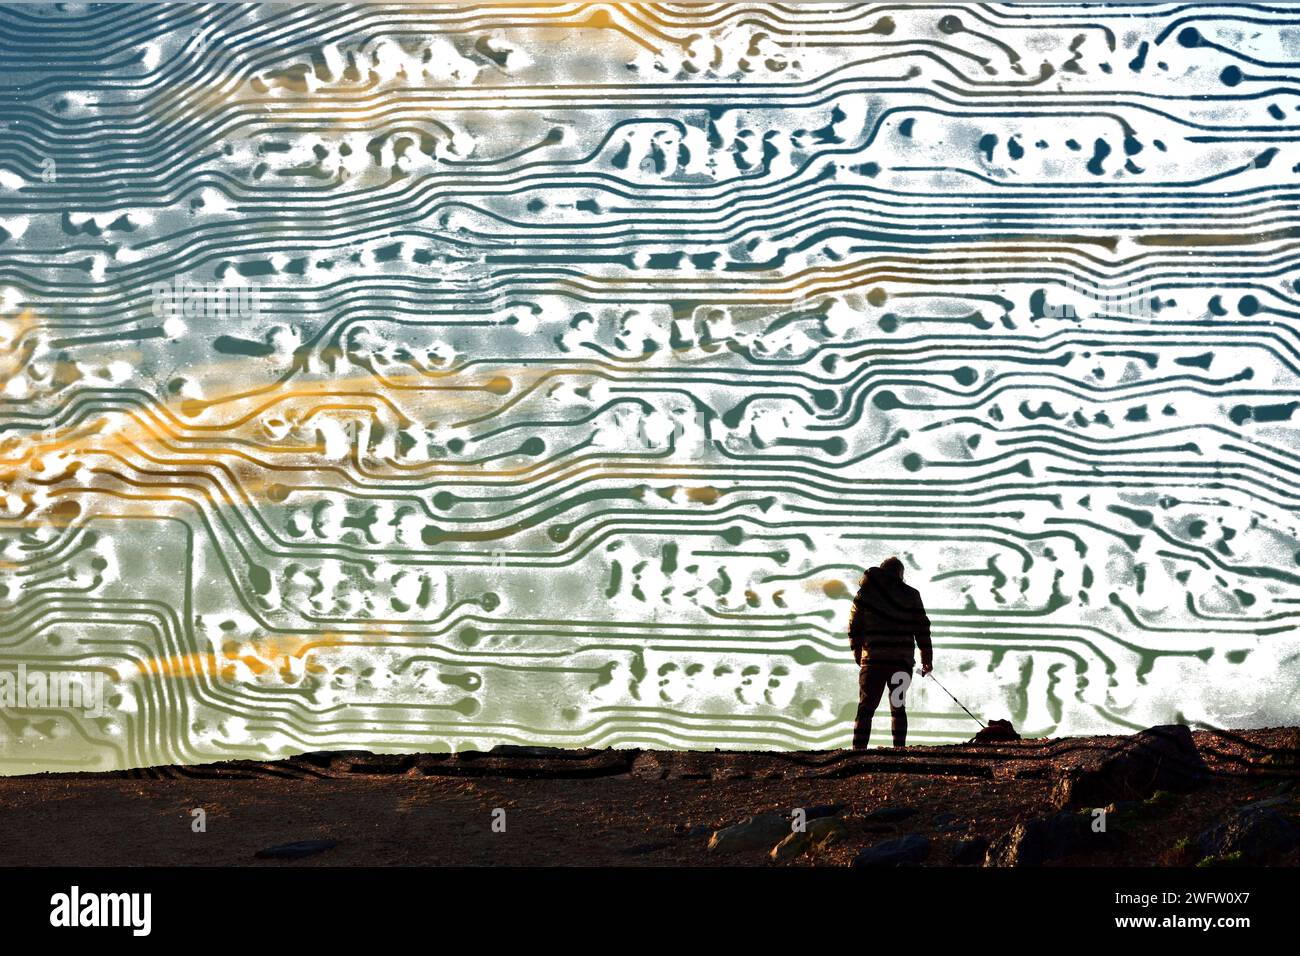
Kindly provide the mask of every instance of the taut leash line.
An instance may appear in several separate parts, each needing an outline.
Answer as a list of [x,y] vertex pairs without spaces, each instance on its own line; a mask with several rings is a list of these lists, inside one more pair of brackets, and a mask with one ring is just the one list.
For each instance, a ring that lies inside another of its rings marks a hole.
[[935,678],[933,672],[925,676],[931,677],[940,688],[972,718],[983,728],[987,726],[977,717]]

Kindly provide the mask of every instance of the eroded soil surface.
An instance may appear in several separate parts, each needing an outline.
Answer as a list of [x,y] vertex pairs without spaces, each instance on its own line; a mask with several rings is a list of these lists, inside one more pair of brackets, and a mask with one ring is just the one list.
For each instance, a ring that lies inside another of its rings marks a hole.
[[[963,840],[981,837],[993,841],[1018,823],[1052,813],[1053,786],[1081,758],[1116,746],[1124,737],[1021,741],[998,747],[958,746],[792,753],[680,752],[627,750],[563,751],[540,748],[502,748],[488,753],[399,755],[323,752],[270,763],[242,762],[97,774],[49,774],[0,778],[0,865],[613,865],[662,866],[772,865],[765,848],[721,854],[707,849],[711,831],[753,815],[843,804],[834,814],[846,828],[839,840],[781,865],[847,865],[860,850],[894,837],[920,833],[932,843],[923,865],[947,865]],[[1294,728],[1231,732],[1197,731],[1192,737],[1212,776],[1207,786],[1168,798],[1113,840],[1047,865],[1195,865],[1201,857],[1185,843],[1248,803],[1281,797],[1295,806]],[[338,841],[333,848],[293,861],[255,859],[254,853],[267,847],[309,840]],[[886,806],[913,811],[901,820],[868,816]],[[1277,866],[1300,863],[1300,849],[1270,857]],[[194,811],[202,808],[206,832],[194,832]]]

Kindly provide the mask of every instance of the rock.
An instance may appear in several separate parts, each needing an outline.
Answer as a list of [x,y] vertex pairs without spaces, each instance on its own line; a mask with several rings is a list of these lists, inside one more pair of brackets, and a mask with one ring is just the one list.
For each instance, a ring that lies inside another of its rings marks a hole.
[[925,860],[929,855],[931,846],[927,838],[918,834],[910,834],[902,837],[886,841],[869,848],[864,849],[857,854],[851,865],[855,867],[878,866],[894,866],[919,863]]
[[809,821],[826,817],[831,817],[835,816],[845,809],[847,804],[839,803],[837,804],[827,804],[804,808],[804,813],[805,819]]
[[300,754],[293,758],[298,761],[304,762],[321,769],[327,769],[331,767],[335,758],[338,756],[337,752],[331,752],[313,751]]
[[1291,809],[1293,801],[1289,798],[1285,796],[1280,795],[1269,798],[1254,801],[1238,809],[1238,812],[1249,810],[1254,810],[1262,807],[1283,808],[1288,808],[1282,812],[1287,812]]
[[367,775],[403,774],[414,768],[416,761],[415,755],[409,754],[367,754],[365,759],[349,762],[347,769],[349,773]]
[[1144,803],[1140,801],[1118,801],[1108,805],[1104,809],[1108,818],[1112,815],[1117,817],[1125,815],[1134,815],[1140,812],[1144,806]]
[[746,819],[734,825],[720,829],[713,833],[708,844],[708,850],[726,853],[753,850],[765,849],[791,832],[791,824],[789,820],[777,814],[760,814]]
[[641,779],[658,780],[666,778],[669,771],[653,752],[642,752],[633,759],[630,769],[631,776]]
[[[1147,803],[1140,801],[1119,801],[1100,809],[1102,813],[1101,820],[1106,832],[1117,837],[1122,834],[1131,834],[1141,827],[1142,823],[1149,818],[1158,815]],[[1097,815],[1097,807],[1088,811],[1090,820]]]
[[1285,768],[1294,767],[1300,764],[1300,728],[1290,729],[1278,748],[1274,748],[1260,758],[1259,763]]
[[959,815],[952,812],[942,812],[935,815],[932,821],[934,825],[941,827],[956,821],[959,819]]
[[1207,783],[1210,776],[1187,727],[1181,724],[1154,727],[1125,739],[1114,746],[1085,755],[1080,763],[1065,770],[1052,791],[1052,805],[1059,809],[1075,807],[1103,807],[1117,801],[1145,799],[1158,790],[1187,793]]
[[706,824],[702,824],[693,827],[688,830],[686,834],[689,837],[711,836],[714,830],[712,826]]
[[1238,853],[1249,863],[1258,863],[1275,853],[1284,853],[1300,844],[1300,829],[1283,813],[1279,811],[1273,801],[1241,808],[1227,820],[1204,831],[1197,837],[1196,846],[1202,856],[1223,858]]
[[1000,837],[988,848],[984,866],[998,867],[1036,866],[1051,860],[1061,859],[1081,850],[1100,846],[1105,834],[1092,831],[1091,816],[1084,814],[1062,811],[1049,816],[1018,824]]
[[562,756],[558,748],[544,746],[530,745],[496,744],[487,753],[496,756],[509,756],[547,758]]
[[1127,800],[1114,802],[1104,808],[1107,828],[1114,826],[1121,829],[1132,829],[1142,821],[1163,816],[1173,809],[1177,802],[1177,797],[1168,791],[1160,790],[1144,801]]
[[871,824],[898,822],[910,818],[918,812],[915,808],[902,806],[882,807],[867,813],[864,818],[864,822]]
[[259,859],[298,859],[331,849],[338,845],[336,840],[309,840],[273,846],[256,852],[254,856]]
[[776,863],[784,863],[796,858],[811,848],[812,844],[811,838],[806,830],[802,832],[792,832],[776,845],[769,853],[769,858]]
[[822,817],[810,822],[804,831],[790,833],[772,849],[769,855],[774,862],[781,863],[794,859],[811,849],[817,849],[831,844],[842,838],[847,832],[846,827],[839,821],[831,817]]
[[977,865],[983,863],[990,843],[989,839],[980,836],[962,841],[956,846],[951,858],[951,863],[958,865]]
[[842,839],[848,832],[844,824],[838,820],[831,818],[821,818],[809,824],[807,831],[811,836],[814,848],[821,848],[832,844]]
[[1173,810],[1178,802],[1177,795],[1169,791],[1157,790],[1142,804],[1143,810],[1146,814],[1159,816]]

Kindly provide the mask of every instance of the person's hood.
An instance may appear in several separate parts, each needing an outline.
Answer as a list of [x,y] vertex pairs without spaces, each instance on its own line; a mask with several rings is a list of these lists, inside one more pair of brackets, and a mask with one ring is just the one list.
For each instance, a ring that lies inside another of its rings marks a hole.
[[902,591],[910,587],[904,581],[884,570],[878,566],[867,569],[867,581],[874,587],[896,591]]

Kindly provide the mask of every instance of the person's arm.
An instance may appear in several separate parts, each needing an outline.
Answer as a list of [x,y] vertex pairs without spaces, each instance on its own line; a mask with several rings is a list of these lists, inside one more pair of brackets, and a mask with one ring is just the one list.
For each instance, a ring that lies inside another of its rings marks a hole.
[[931,626],[918,591],[916,598],[914,630],[914,634],[921,658],[922,670],[922,677],[933,669],[933,655],[931,639]]
[[861,666],[862,640],[858,600],[855,598],[852,604],[850,612],[848,630],[851,648],[857,665]]

